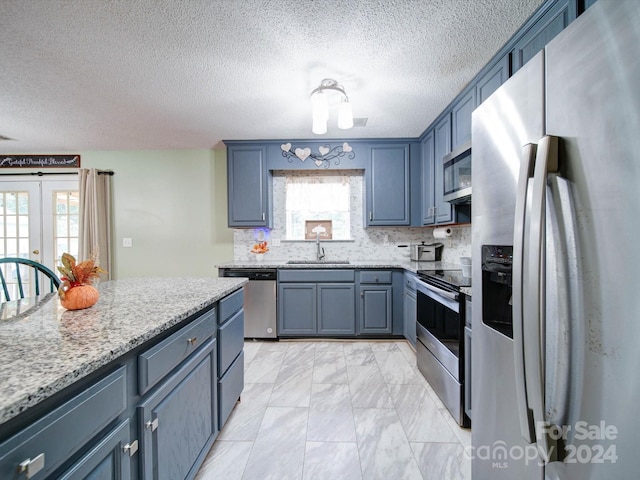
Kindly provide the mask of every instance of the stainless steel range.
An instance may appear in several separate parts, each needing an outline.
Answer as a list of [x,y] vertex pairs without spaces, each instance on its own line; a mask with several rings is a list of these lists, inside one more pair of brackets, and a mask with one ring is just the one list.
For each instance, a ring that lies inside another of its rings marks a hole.
[[416,346],[418,367],[459,425],[466,427],[470,426],[470,418],[465,414],[464,395],[464,330],[465,324],[464,311],[460,302],[460,287],[471,286],[471,279],[463,276],[461,270],[418,270],[417,291],[417,339]]

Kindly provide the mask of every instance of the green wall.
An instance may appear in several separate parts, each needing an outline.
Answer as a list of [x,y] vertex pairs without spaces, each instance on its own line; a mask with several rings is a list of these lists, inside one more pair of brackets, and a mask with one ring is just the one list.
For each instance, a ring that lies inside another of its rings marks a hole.
[[[164,151],[95,151],[81,152],[82,167],[113,170],[115,174],[112,178],[113,184],[114,257],[113,278],[148,276],[218,276],[213,265],[233,259],[233,231],[227,227],[226,150],[194,150]],[[132,238],[132,247],[126,248],[121,244],[124,237]]]

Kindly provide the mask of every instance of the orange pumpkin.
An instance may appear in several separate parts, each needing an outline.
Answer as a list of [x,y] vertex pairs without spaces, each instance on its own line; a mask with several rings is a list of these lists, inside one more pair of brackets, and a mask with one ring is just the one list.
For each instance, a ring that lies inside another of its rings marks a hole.
[[99,300],[99,293],[97,289],[90,285],[76,285],[64,292],[64,298],[61,297],[61,304],[65,309],[72,310],[76,310],[88,308],[94,305]]

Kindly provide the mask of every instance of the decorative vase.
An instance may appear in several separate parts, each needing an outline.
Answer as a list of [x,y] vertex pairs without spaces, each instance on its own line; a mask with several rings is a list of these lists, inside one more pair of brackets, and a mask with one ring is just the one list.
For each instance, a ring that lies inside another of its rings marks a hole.
[[262,262],[264,258],[264,253],[255,253],[255,260],[258,262]]
[[64,298],[61,298],[61,305],[68,310],[78,310],[88,308],[94,305],[99,300],[99,293],[97,289],[90,285],[77,285],[65,291]]

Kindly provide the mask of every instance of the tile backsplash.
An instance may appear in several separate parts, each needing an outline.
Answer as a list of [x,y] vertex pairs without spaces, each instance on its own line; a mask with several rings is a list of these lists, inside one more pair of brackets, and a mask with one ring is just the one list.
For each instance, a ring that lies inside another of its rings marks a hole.
[[[459,256],[471,256],[471,225],[451,226],[452,236],[445,239],[434,239],[433,235],[434,227],[374,227],[364,228],[364,178],[361,171],[346,171],[341,172],[349,176],[351,188],[351,240],[329,240],[321,242],[327,260],[406,260],[409,256],[409,249],[397,246],[423,242],[427,243],[440,242],[444,244],[442,260],[448,263],[459,263]],[[315,258],[316,246],[314,241],[285,241],[285,176],[283,172],[274,172],[273,181],[273,230],[266,232],[269,245],[268,260],[306,259],[310,260]],[[263,234],[263,229],[234,229],[234,261],[247,261],[254,260],[250,250]],[[273,239],[280,239],[280,246],[273,246]]]

